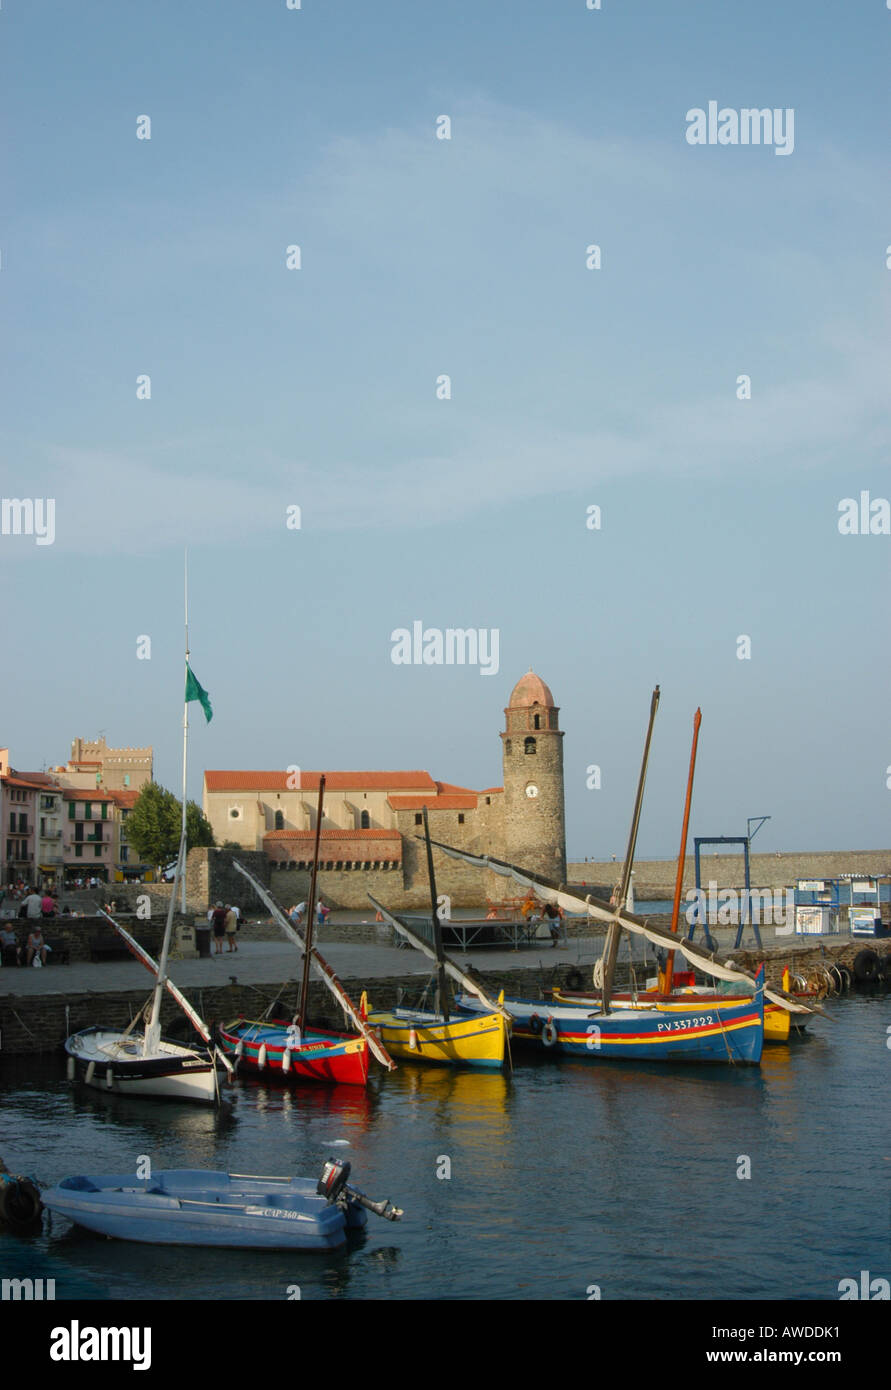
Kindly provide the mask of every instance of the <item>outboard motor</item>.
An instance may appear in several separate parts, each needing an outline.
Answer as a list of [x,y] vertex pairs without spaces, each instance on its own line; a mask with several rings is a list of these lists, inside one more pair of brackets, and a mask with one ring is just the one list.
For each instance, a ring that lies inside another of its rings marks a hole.
[[399,1220],[403,1214],[403,1210],[395,1206],[387,1199],[375,1202],[360,1191],[348,1185],[351,1166],[349,1162],[329,1159],[317,1184],[317,1193],[327,1198],[330,1203],[338,1203],[344,1208],[351,1202],[388,1220],[393,1221]]
[[344,1161],[332,1160],[327,1161],[317,1185],[317,1193],[332,1203],[336,1202],[347,1183],[351,1170],[351,1163]]

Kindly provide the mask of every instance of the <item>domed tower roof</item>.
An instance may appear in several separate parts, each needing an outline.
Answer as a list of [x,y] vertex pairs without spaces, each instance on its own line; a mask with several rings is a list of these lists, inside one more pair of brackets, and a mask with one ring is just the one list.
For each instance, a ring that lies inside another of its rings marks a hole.
[[509,709],[527,708],[535,704],[555,709],[555,702],[549,687],[531,669],[516,683],[509,700]]

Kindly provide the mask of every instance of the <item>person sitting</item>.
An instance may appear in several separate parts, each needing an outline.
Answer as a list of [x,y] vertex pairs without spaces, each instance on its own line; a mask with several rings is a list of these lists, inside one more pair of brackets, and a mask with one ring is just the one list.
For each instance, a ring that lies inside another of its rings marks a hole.
[[41,902],[41,914],[44,919],[56,917],[56,903],[51,895],[48,891],[44,893]]
[[9,925],[5,925],[0,930],[0,961],[4,966],[21,965],[21,948],[18,943],[15,933]]
[[46,965],[47,946],[43,936],[42,929],[39,924],[34,927],[27,940],[27,965],[31,966],[37,954],[40,958],[41,964]]

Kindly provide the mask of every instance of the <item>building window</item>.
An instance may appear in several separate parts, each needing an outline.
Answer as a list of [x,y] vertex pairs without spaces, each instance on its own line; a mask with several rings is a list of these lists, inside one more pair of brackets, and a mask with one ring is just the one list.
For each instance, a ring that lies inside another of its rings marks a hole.
[[230,808],[229,815],[231,819],[239,819],[241,815],[240,808],[234,807]]
[[92,819],[92,803],[88,801],[84,803],[84,819]]
[[536,752],[536,739],[530,736],[525,738],[524,743],[524,753],[528,755],[534,755]]
[[275,830],[284,830],[284,818],[282,810],[276,810],[275,815]]
[[416,813],[414,818],[414,822],[416,826],[420,826],[423,822],[422,813]]
[[463,825],[465,821],[465,817],[463,813],[458,813],[458,824]]
[[76,816],[76,805],[74,801],[68,801],[68,820],[75,820]]
[[94,847],[94,857],[98,858],[101,857],[103,850],[102,844],[96,844]]
[[491,799],[488,795],[486,798],[486,803],[487,805],[491,804]]
[[541,718],[539,714],[534,715],[533,727],[537,730],[541,728]]
[[75,847],[75,857],[81,858],[83,854],[83,845],[78,843]]
[[511,755],[512,748],[512,744],[510,739],[505,739],[505,751],[507,756]]
[[362,810],[360,818],[360,829],[366,829],[370,828],[370,818],[369,814],[366,810]]

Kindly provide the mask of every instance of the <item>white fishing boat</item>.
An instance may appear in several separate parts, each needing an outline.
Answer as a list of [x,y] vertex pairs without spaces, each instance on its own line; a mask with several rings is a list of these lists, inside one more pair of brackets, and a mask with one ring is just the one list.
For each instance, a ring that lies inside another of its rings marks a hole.
[[72,1035],[66,1042],[69,1079],[107,1092],[213,1104],[219,1095],[214,1057],[218,1056],[230,1073],[231,1065],[217,1049],[195,1048],[161,1037],[160,1017],[161,1001],[166,988],[174,997],[206,1043],[211,1041],[207,1026],[167,977],[176,896],[185,872],[187,783],[188,705],[192,699],[200,699],[208,722],[211,716],[209,699],[193,676],[189,663],[188,612],[186,599],[185,650],[185,694],[183,712],[183,792],[180,842],[159,962],[155,960],[106,913],[102,913],[123,938],[130,949],[156,976],[148,1020],[141,1029],[139,1013],[125,1030],[95,1026]]

